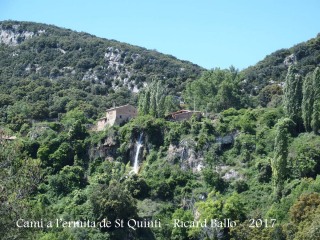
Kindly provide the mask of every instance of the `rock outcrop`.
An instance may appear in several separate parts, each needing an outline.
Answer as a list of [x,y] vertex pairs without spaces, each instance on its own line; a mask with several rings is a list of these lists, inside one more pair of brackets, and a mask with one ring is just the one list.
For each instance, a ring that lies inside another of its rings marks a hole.
[[29,31],[24,30],[20,29],[20,25],[14,25],[11,27],[7,29],[5,29],[1,24],[0,26],[0,43],[2,43],[11,46],[16,46],[20,44],[24,41],[33,37],[34,36],[38,36],[44,33],[46,31],[44,30],[39,30],[35,32]]

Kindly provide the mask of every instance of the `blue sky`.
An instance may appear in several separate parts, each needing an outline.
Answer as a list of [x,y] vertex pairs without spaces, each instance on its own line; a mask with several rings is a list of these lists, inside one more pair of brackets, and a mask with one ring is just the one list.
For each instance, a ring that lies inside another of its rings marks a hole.
[[15,20],[32,21],[50,24],[74,30],[87,32],[103,38],[113,39],[172,55],[180,59],[187,60],[209,69],[216,67],[227,68],[232,65],[240,69],[253,65],[272,52],[282,48],[288,48],[298,43],[314,37],[320,32],[320,0],[314,0],[209,0],[93,0],[89,1],[35,0],[30,1],[20,0],[0,0],[0,20]]

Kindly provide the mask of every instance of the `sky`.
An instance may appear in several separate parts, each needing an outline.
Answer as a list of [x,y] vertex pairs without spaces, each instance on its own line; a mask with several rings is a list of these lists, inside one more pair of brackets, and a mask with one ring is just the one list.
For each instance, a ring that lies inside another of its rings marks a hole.
[[289,47],[317,36],[320,31],[320,0],[179,0],[92,0],[88,1],[80,0],[75,1],[69,0],[0,0],[0,20],[9,20],[31,21],[50,24],[78,31],[88,32],[99,37],[116,40],[158,51],[163,53],[172,55],[180,59],[189,61],[205,68],[210,69],[218,67],[223,68],[228,68],[232,65],[241,70],[260,61],[266,56],[277,50]]

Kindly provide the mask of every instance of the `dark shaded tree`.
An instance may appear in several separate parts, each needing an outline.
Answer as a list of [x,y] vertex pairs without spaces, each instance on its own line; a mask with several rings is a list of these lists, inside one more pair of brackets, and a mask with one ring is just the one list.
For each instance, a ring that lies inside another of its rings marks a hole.
[[313,104],[313,109],[312,118],[311,122],[312,128],[315,134],[317,134],[319,133],[320,125],[320,68],[318,67],[317,67],[314,72],[313,75],[313,87],[314,91],[313,96],[314,99]]
[[314,98],[313,80],[313,76],[310,72],[305,78],[303,84],[303,94],[302,107],[301,105],[302,111],[302,115],[304,126],[307,131],[309,131],[311,130],[311,126],[313,107]]
[[286,77],[284,92],[284,102],[283,102],[286,115],[286,116],[296,123],[296,126],[298,130],[301,128],[302,122],[301,114],[302,92],[302,78],[297,69],[295,66],[290,66]]
[[274,189],[275,194],[278,199],[280,198],[282,194],[281,192],[283,188],[284,182],[287,176],[287,159],[288,155],[289,137],[289,129],[292,125],[292,120],[288,118],[283,118],[285,119],[280,119],[276,125],[276,134],[275,141],[274,156],[271,160],[272,174]]

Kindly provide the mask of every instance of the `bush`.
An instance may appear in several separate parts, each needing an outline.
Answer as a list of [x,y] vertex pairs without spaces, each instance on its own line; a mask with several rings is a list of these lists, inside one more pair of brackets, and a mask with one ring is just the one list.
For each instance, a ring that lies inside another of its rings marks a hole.
[[62,168],[62,169],[58,174],[50,176],[49,179],[49,184],[50,188],[57,194],[60,195],[65,195],[78,188],[84,187],[86,182],[85,179],[84,175],[84,171],[81,167],[77,166],[66,166]]

